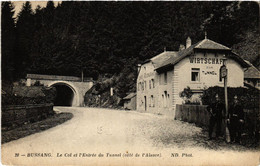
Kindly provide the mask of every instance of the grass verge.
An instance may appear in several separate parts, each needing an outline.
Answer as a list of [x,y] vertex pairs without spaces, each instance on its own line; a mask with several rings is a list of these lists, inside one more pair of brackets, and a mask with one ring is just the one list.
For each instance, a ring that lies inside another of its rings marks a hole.
[[15,128],[11,130],[5,131],[2,130],[1,132],[2,134],[2,138],[1,143],[3,144],[9,142],[13,140],[17,140],[17,139],[25,137],[29,135],[43,131],[56,126],[65,122],[73,117],[73,114],[71,113],[58,113],[60,114],[55,114],[43,120],[33,123],[31,123],[25,124],[19,127]]

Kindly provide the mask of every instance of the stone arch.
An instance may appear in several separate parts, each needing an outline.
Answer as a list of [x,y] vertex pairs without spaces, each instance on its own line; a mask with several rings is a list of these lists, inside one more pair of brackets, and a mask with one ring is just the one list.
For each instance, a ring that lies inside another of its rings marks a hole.
[[49,87],[56,85],[64,85],[68,87],[72,90],[74,95],[72,103],[72,106],[79,106],[80,104],[80,94],[77,88],[71,83],[67,81],[53,81],[55,82],[51,82],[48,84],[48,88]]

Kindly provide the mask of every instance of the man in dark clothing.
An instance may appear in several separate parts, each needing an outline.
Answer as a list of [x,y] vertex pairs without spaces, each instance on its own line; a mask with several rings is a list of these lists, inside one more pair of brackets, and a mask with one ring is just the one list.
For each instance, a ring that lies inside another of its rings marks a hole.
[[207,109],[210,113],[209,130],[209,139],[212,139],[212,135],[215,124],[216,126],[216,137],[222,136],[221,135],[221,129],[222,119],[224,115],[225,109],[224,104],[220,102],[220,100],[218,94],[216,94],[215,99],[216,97],[216,101],[208,106]]
[[230,106],[228,116],[227,122],[229,123],[230,136],[231,142],[235,142],[240,143],[241,136],[242,126],[244,122],[244,115],[243,106],[240,104],[238,102],[237,96],[234,96],[234,103]]

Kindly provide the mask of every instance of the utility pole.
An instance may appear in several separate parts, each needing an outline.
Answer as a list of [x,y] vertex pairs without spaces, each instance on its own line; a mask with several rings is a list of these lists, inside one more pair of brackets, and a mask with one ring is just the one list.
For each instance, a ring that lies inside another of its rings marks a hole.
[[225,124],[224,122],[225,128],[225,138],[227,142],[230,142],[230,135],[229,130],[227,126],[228,112],[228,100],[227,85],[227,79],[228,71],[226,66],[226,62],[227,60],[225,56],[224,56],[223,60],[223,64],[220,69],[221,74],[220,72],[222,78],[224,78],[224,88],[225,104]]

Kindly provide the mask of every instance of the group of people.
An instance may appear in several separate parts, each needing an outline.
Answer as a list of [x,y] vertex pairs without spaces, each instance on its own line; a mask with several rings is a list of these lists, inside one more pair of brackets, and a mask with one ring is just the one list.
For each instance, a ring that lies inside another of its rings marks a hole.
[[228,109],[228,115],[226,118],[226,111],[224,103],[220,101],[219,95],[217,94],[216,93],[215,100],[215,101],[207,107],[207,109],[210,113],[209,128],[209,139],[212,139],[213,130],[216,125],[216,138],[221,137],[222,135],[221,131],[223,120],[226,120],[227,126],[229,130],[231,143],[240,143],[241,139],[241,135],[242,127],[244,123],[244,114],[243,107],[238,101],[238,97],[234,95],[234,99],[233,101],[230,105]]

